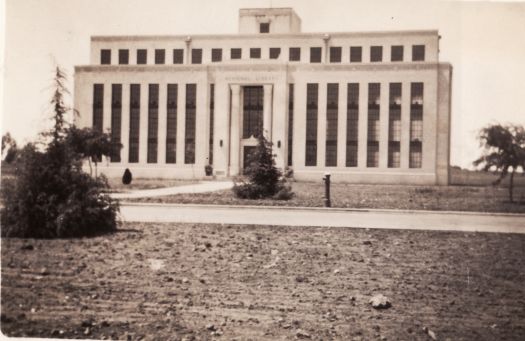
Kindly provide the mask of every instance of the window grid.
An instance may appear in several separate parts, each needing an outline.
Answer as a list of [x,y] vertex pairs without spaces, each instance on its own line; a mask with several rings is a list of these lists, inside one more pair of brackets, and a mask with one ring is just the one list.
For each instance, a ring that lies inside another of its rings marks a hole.
[[101,64],[105,65],[110,64],[111,64],[111,50],[109,49],[102,49],[101,52]]
[[333,63],[340,63],[341,61],[342,51],[342,47],[330,47],[330,62]]
[[382,46],[371,46],[370,49],[370,61],[373,62],[381,62],[382,60]]
[[202,49],[192,49],[192,64],[201,64],[202,62]]
[[261,49],[259,48],[250,48],[250,58],[255,59],[260,59],[261,57]]
[[258,137],[262,130],[263,118],[263,99],[264,95],[262,86],[245,86],[243,89],[243,138],[250,138],[251,136]]
[[310,50],[310,63],[320,63],[321,61],[322,48],[320,47],[311,47]]
[[270,48],[269,53],[270,59],[278,59],[280,54],[281,50],[280,48]]
[[362,62],[362,47],[360,46],[354,46],[350,47],[350,62]]
[[147,50],[145,49],[138,49],[137,52],[137,64],[147,64]]
[[377,141],[368,141],[367,144],[367,167],[378,167],[379,161],[379,142]]
[[119,59],[119,63],[120,65],[124,65],[129,64],[129,50],[125,49],[119,49],[118,51]]
[[155,49],[155,64],[165,64],[165,50],[163,49]]
[[409,162],[409,168],[422,168],[422,151],[423,129],[423,83],[419,82],[415,83],[411,83],[411,88],[410,101],[411,105],[410,110],[410,139]]
[[140,84],[130,84],[130,123],[129,144],[129,148],[128,163],[137,163],[139,160],[139,146],[140,124]]
[[301,49],[298,47],[290,47],[289,50],[289,61],[300,61],[300,55]]
[[186,84],[186,102],[185,133],[185,164],[195,164],[195,146],[196,110],[196,84]]
[[167,123],[166,146],[166,163],[176,163],[176,150],[177,128],[177,116],[178,94],[178,84],[167,84]]
[[147,157],[147,163],[157,163],[158,139],[158,108],[159,84],[149,84],[148,90],[149,94],[148,105],[148,134]]
[[411,168],[421,168],[422,166],[422,143],[419,141],[411,141],[410,144],[409,166]]
[[367,152],[367,167],[378,167],[379,141],[379,129],[380,97],[380,83],[369,83],[368,90],[369,90],[368,97],[368,134],[367,141],[368,139]]
[[112,145],[110,159],[111,162],[121,162],[120,153],[121,131],[122,100],[122,84],[112,84],[111,121],[111,139]]
[[327,121],[326,126],[326,139],[325,162],[325,166],[337,166],[337,149],[338,115],[338,93],[339,85],[336,83],[329,83],[327,86],[327,112],[326,117]]
[[293,162],[293,138],[294,106],[294,84],[289,84],[288,110],[288,166],[292,166]]
[[359,104],[359,83],[349,83],[347,86],[347,106],[346,147],[347,145],[346,154],[346,167],[357,167],[358,138]]
[[413,45],[412,48],[412,60],[415,61],[424,61],[425,59],[425,45]]
[[94,84],[93,91],[93,115],[92,119],[93,123],[93,129],[98,132],[103,132],[103,116],[104,84]]
[[389,141],[388,160],[388,167],[391,168],[399,168],[400,166],[400,142],[398,141]]
[[387,168],[400,168],[400,151],[401,129],[401,96],[402,88],[401,83],[389,83],[389,115],[388,160]]
[[269,23],[260,23],[260,33],[269,33],[269,29],[270,25]]
[[403,46],[401,45],[397,45],[395,46],[391,46],[391,61],[394,62],[403,61]]
[[183,49],[173,49],[173,64],[183,64],[183,56],[184,52]]
[[317,162],[317,131],[318,109],[318,83],[307,83],[307,112],[306,116],[307,120],[306,125],[306,145],[305,166],[316,166]]
[[213,165],[213,151],[214,129],[214,84],[210,84],[210,115],[209,136],[209,149],[208,164]]
[[233,59],[241,59],[242,57],[242,49],[240,48],[231,48],[230,53],[230,58]]
[[218,62],[222,61],[222,49],[218,48],[213,48],[212,51],[212,59],[211,57],[212,62]]

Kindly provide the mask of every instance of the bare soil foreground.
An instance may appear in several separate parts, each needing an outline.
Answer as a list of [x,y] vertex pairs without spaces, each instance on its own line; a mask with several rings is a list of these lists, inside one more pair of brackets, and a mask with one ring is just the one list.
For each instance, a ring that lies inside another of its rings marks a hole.
[[[2,239],[2,331],[5,335],[65,338],[191,340],[292,340],[301,339],[324,340],[433,340],[429,334],[434,333],[437,340],[525,340],[525,235],[462,233],[457,232],[370,230],[343,228],[324,228],[171,224],[134,224],[112,235],[88,239],[54,240]],[[389,309],[375,310],[369,303],[370,297],[378,293],[386,295],[393,305]]]

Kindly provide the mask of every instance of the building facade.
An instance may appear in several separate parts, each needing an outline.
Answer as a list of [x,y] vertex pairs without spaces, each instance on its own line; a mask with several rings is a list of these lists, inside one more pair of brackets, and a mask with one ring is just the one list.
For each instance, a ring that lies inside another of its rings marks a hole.
[[448,184],[452,66],[439,61],[439,36],[437,31],[409,31],[342,33],[301,33],[301,20],[291,8],[240,9],[238,35],[128,36],[96,36],[91,38],[91,65],[75,67],[75,108],[80,113],[76,125],[110,132],[112,140],[124,145],[102,163],[101,171],[109,176],[121,176],[128,167],[135,177],[204,178],[206,166],[211,164],[215,177],[231,177],[242,173],[248,156],[257,142],[256,136],[261,132],[272,142],[278,168],[292,168],[295,179],[320,181],[325,172],[331,172],[333,181],[376,183]]

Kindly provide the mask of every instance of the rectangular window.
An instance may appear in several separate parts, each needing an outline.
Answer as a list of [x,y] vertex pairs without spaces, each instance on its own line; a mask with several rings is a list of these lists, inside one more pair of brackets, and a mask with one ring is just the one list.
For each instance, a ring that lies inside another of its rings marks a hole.
[[389,83],[389,127],[388,142],[389,140],[388,149],[388,167],[392,168],[396,168],[400,167],[400,151],[401,129],[401,104],[402,88],[401,83]]
[[370,61],[373,62],[381,62],[382,60],[382,46],[371,46],[370,49]]
[[158,136],[158,108],[159,86],[158,84],[149,84],[148,116],[148,134],[147,157],[147,163],[157,163]]
[[113,145],[111,152],[110,158],[111,162],[121,162],[120,151],[120,146],[117,145],[121,143],[121,126],[122,104],[122,84],[112,84],[112,91],[111,114],[111,141]]
[[379,167],[379,138],[380,130],[379,126],[380,108],[380,83],[369,83],[368,88],[369,91],[368,96],[368,134],[367,139],[368,143],[367,148],[367,167]]
[[359,83],[349,83],[347,89],[347,104],[346,147],[346,167],[357,167],[358,157],[358,133],[359,111]]
[[210,84],[210,115],[209,136],[209,151],[208,164],[213,165],[213,151],[214,129],[214,84]]
[[183,64],[183,49],[173,49],[173,64]]
[[260,33],[269,33],[269,29],[270,25],[269,23],[260,23]]
[[280,48],[270,48],[269,53],[270,59],[278,59],[280,54],[281,50]]
[[327,167],[332,166],[337,166],[337,147],[338,125],[338,94],[339,88],[337,83],[329,83],[327,86],[327,97],[326,130],[326,141],[325,160],[325,164]]
[[418,82],[416,83],[411,83],[410,106],[410,140],[409,163],[409,168],[422,168],[422,151],[423,129],[423,90],[424,86],[423,83]]
[[155,49],[155,64],[165,64],[165,50],[163,49]]
[[212,62],[218,62],[222,61],[222,49],[218,48],[213,48],[211,54],[212,52],[212,59],[211,57]]
[[192,49],[192,64],[201,64],[202,62],[202,49]]
[[425,45],[413,45],[412,48],[412,60],[415,61],[424,61],[425,59]]
[[119,49],[118,52],[119,60],[119,64],[124,65],[129,64],[129,50],[125,49]]
[[294,84],[289,84],[288,99],[288,166],[292,166],[293,144],[293,133],[294,99]]
[[137,52],[137,64],[147,64],[147,50],[145,49],[138,49]]
[[322,48],[320,47],[311,47],[310,50],[310,63],[320,63],[321,61]]
[[140,124],[140,84],[130,84],[130,116],[129,139],[129,154],[128,159],[129,163],[137,163],[139,160],[139,146]]
[[242,49],[240,48],[231,48],[230,53],[230,58],[233,59],[241,59],[242,57]]
[[261,58],[261,49],[259,48],[250,48],[250,58],[254,59],[258,59]]
[[186,84],[186,103],[185,110],[186,108],[185,127],[185,164],[195,164],[195,148],[196,108],[196,84]]
[[92,119],[93,123],[93,129],[98,132],[103,132],[103,106],[104,88],[104,84],[94,84],[93,91],[93,115]]
[[317,162],[317,131],[318,109],[318,83],[307,83],[307,95],[306,102],[307,100],[306,127],[306,145],[305,166],[316,166]]
[[403,56],[404,50],[402,45],[398,45],[396,46],[391,46],[391,60],[392,62],[396,62],[403,61]]
[[300,55],[301,49],[298,47],[292,47],[290,48],[289,49],[289,61],[300,61]]
[[362,47],[360,46],[354,46],[350,47],[350,62],[362,62]]
[[105,65],[110,64],[111,64],[111,50],[109,49],[102,49],[101,52],[101,64]]
[[167,123],[166,146],[166,163],[176,163],[176,151],[177,129],[177,114],[178,92],[178,84],[167,84]]
[[330,47],[330,62],[333,63],[339,63],[341,62],[342,54],[342,47]]

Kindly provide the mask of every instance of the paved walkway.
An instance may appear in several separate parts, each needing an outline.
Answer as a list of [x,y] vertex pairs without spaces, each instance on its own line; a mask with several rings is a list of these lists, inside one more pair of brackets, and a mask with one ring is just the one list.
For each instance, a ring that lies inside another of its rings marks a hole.
[[373,210],[309,208],[238,206],[200,205],[148,204],[122,203],[121,208],[122,220],[130,222],[178,222],[201,223],[242,224],[294,226],[315,226],[396,229],[460,231],[481,232],[520,233],[525,234],[525,214],[492,214],[460,212],[412,211],[386,210]]
[[138,190],[129,192],[119,193],[111,193],[110,196],[116,199],[128,199],[133,198],[154,197],[178,194],[191,193],[202,193],[228,189],[233,186],[233,181],[205,181],[197,183],[188,185],[155,189],[143,190]]

